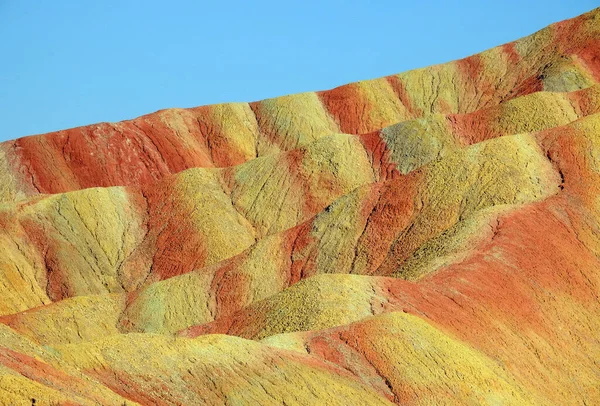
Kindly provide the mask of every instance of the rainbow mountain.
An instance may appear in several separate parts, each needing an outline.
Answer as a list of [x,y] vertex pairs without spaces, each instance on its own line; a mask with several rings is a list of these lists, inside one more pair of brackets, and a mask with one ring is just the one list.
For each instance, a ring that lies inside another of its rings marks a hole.
[[457,61],[323,91],[298,94],[261,101],[164,110],[124,122],[103,123],[0,143],[0,404],[73,405],[481,405],[600,405],[600,38],[600,8],[573,19],[554,24],[530,36]]

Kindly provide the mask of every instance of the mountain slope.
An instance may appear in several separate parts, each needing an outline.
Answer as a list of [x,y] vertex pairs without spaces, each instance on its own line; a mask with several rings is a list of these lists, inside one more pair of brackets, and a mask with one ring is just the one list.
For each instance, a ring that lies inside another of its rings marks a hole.
[[356,134],[372,132],[395,123],[434,114],[466,113],[498,105],[516,97],[539,91],[571,91],[588,87],[600,80],[600,63],[597,58],[599,43],[598,13],[594,11],[576,18],[552,25],[528,37],[461,60],[378,79],[351,84],[328,91],[295,95],[251,103],[237,103],[186,109],[166,110],[121,123],[105,123],[5,142],[0,146],[0,166],[10,174],[10,181],[0,191],[3,200],[39,193],[56,193],[98,186],[136,185],[193,167],[231,166],[256,157],[297,148],[325,135],[338,132]]
[[120,123],[105,123],[4,142],[0,151],[0,404],[153,404],[161,405],[224,404],[306,405],[465,404],[552,405],[600,403],[600,206],[600,12],[599,8],[509,44],[458,61],[331,89],[255,102],[166,110]]

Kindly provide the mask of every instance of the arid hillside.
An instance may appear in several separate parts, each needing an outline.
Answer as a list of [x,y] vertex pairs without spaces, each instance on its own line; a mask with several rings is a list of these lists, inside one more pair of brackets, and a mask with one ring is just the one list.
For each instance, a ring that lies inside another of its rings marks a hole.
[[165,110],[120,123],[104,123],[0,142],[0,405],[87,405],[596,405],[600,400],[600,8],[578,17],[554,24],[530,36],[457,61],[321,91],[260,101]]

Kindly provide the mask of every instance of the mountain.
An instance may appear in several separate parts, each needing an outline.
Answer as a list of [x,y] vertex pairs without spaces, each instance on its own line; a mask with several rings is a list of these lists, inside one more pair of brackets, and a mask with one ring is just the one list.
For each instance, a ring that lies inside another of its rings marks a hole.
[[600,118],[600,8],[578,17],[554,24],[530,36],[457,61],[328,90],[253,102],[165,110],[120,123],[102,123],[0,143],[0,404],[129,405],[295,405],[478,404],[535,405],[600,404]]

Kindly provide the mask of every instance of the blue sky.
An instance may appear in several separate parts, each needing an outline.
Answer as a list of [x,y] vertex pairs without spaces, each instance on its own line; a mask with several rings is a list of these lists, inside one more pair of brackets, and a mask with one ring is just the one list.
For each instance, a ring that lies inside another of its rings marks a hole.
[[594,1],[467,1],[450,3],[442,1],[210,1],[39,1],[0,0],[0,104],[1,140],[105,121],[119,121],[169,107],[187,107],[231,101],[250,101],[297,92],[327,89],[353,81],[372,78],[460,58],[529,34],[551,23],[578,15],[599,5]]

